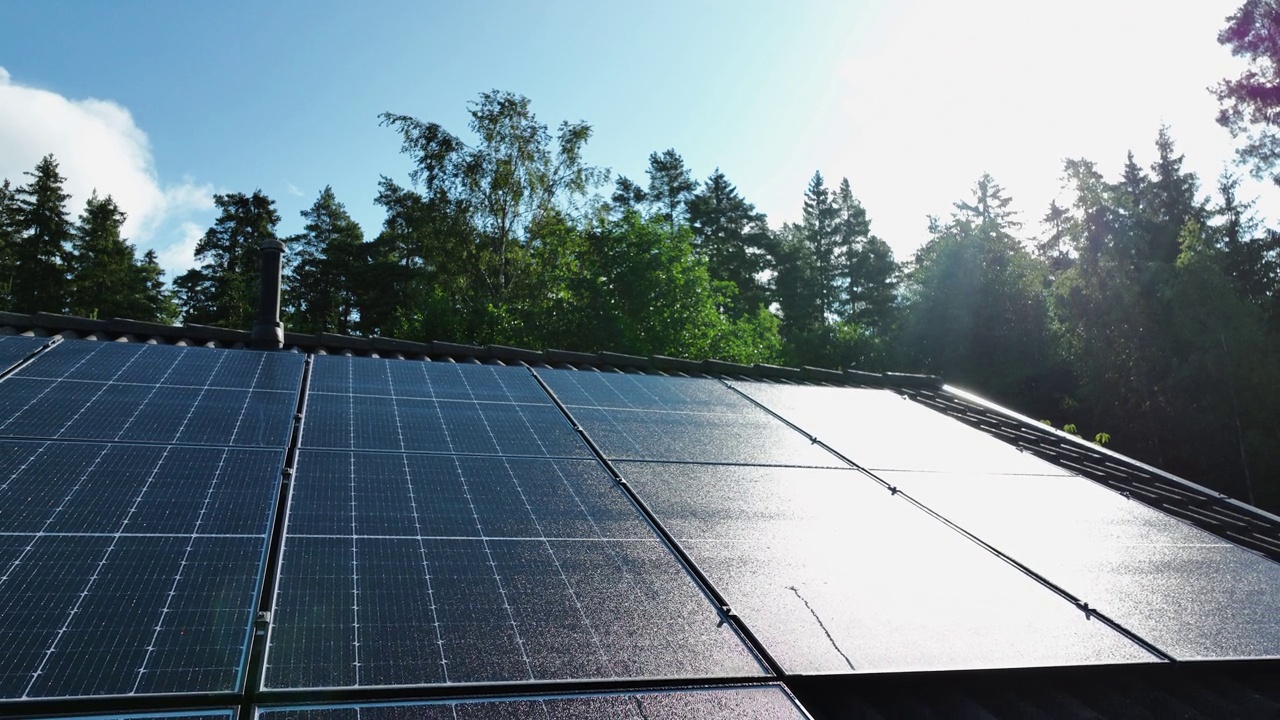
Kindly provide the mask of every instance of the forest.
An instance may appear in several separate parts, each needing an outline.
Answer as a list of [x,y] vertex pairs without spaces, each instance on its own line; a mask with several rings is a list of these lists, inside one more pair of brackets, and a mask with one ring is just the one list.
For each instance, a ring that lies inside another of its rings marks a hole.
[[[817,172],[797,196],[803,220],[773,226],[718,168],[699,180],[674,148],[651,153],[645,178],[616,177],[583,159],[593,128],[583,122],[546,126],[520,94],[492,90],[470,104],[467,135],[409,116],[384,112],[379,122],[398,137],[413,169],[407,178],[382,177],[375,196],[386,217],[375,232],[358,226],[329,187],[303,212],[304,232],[287,238],[284,319],[287,330],[515,346],[940,374],[947,382],[1246,501],[1280,510],[1280,233],[1258,221],[1231,173],[1205,182],[1187,170],[1168,127],[1155,132],[1156,161],[1144,168],[1129,154],[1118,177],[1106,177],[1091,158],[1066,159],[1060,171],[1067,201],[1031,212],[1043,220],[1033,232],[996,179],[983,174],[947,217],[929,218],[929,240],[910,258],[895,258],[845,178],[835,184]],[[167,281],[153,251],[140,255],[122,234],[125,214],[110,196],[93,196],[73,219],[56,158],[48,156],[24,176],[0,183],[0,309],[249,328],[255,311],[259,242],[275,237],[280,219],[273,200],[260,191],[215,195],[218,217],[196,246],[197,266]],[[1224,128],[1244,140],[1240,164],[1260,176],[1274,176],[1280,157],[1279,38],[1268,29],[1280,26],[1275,0],[1248,0],[1220,33],[1219,41],[1252,63],[1249,71],[1216,87]]]

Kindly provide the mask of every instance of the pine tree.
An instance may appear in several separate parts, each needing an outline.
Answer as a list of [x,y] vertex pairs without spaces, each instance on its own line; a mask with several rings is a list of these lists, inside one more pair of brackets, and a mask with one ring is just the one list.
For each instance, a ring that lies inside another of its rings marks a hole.
[[669,225],[673,234],[685,218],[686,205],[697,186],[692,179],[691,172],[685,167],[682,157],[672,148],[661,153],[655,152],[650,155],[647,172],[650,181],[646,199],[655,206]]
[[862,205],[853,195],[847,178],[843,178],[835,196],[837,261],[841,266],[843,293],[838,299],[838,307],[846,323],[859,326],[870,333],[881,333],[890,324],[890,315],[896,299],[897,276],[899,268],[887,243],[870,233],[870,222]]
[[[163,311],[151,296],[151,271],[147,261],[138,262],[133,246],[120,236],[126,216],[111,197],[100,198],[95,192],[88,201],[78,223],[69,265],[71,281],[70,309],[73,314],[89,317],[106,318],[117,317],[153,321],[162,319]],[[154,265],[154,254],[149,264]]]
[[214,203],[222,211],[218,219],[197,244],[195,258],[204,262],[200,267],[191,269],[174,281],[185,321],[242,329],[249,329],[253,323],[259,286],[260,264],[259,246],[265,239],[275,239],[275,228],[280,219],[273,201],[259,190],[250,195],[237,193],[214,196]]
[[764,215],[755,211],[754,205],[745,201],[718,167],[688,203],[689,222],[694,234],[695,251],[706,260],[712,280],[732,283],[737,293],[732,303],[734,314],[754,313],[758,308],[766,304],[767,294],[760,277],[770,263],[764,247],[769,243],[767,222]]
[[815,172],[805,193],[802,223],[805,241],[809,246],[815,269],[816,296],[819,316],[825,319],[837,309],[839,294],[839,272],[837,260],[838,239],[836,225],[838,211],[819,171]]
[[292,269],[285,284],[285,304],[289,316],[288,325],[298,332],[316,333],[327,332],[346,334],[353,332],[357,304],[356,291],[356,277],[363,260],[363,232],[336,198],[331,187],[326,186],[312,206],[300,214],[307,221],[303,233],[290,238],[289,245],[293,252]]
[[0,183],[0,307],[13,308],[11,296],[13,283],[18,269],[16,265],[16,250],[20,229],[21,220],[20,209],[15,192],[7,178]]
[[63,188],[65,178],[59,174],[58,164],[51,154],[39,161],[34,171],[25,173],[32,178],[30,182],[16,191],[18,211],[17,231],[12,254],[14,273],[10,294],[10,309],[31,312],[39,311],[64,312],[67,300],[67,279],[66,264],[68,249],[73,237],[73,230],[65,205],[70,196]]

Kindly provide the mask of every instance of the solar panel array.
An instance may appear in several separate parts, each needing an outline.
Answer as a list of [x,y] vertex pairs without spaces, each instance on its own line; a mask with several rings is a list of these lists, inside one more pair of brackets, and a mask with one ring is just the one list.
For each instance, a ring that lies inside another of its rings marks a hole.
[[886,391],[513,367],[261,352],[0,337],[0,708],[39,707],[43,716],[110,698],[122,717],[247,718],[251,707],[262,720],[389,720],[443,717],[803,718],[805,711],[770,675],[1002,668],[1280,655],[1280,566]]
[[318,357],[314,363],[294,490],[287,522],[276,611],[267,654],[266,688],[337,688],[586,679],[763,675],[765,670],[598,461],[526,369],[429,363],[392,363],[362,358]]

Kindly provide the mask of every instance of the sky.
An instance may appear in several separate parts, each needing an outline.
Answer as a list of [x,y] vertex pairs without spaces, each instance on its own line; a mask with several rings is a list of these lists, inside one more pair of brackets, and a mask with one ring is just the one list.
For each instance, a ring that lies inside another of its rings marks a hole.
[[[373,201],[381,175],[406,183],[410,166],[393,131],[378,125],[378,114],[389,111],[436,122],[467,140],[467,104],[491,88],[525,94],[542,123],[585,120],[594,128],[585,160],[642,181],[649,153],[674,147],[699,180],[719,168],[774,226],[800,219],[803,191],[816,170],[833,186],[846,176],[879,235],[905,260],[927,239],[927,216],[946,216],[988,171],[1013,199],[1030,233],[1060,189],[1063,159],[1085,157],[1114,179],[1130,149],[1144,167],[1153,162],[1156,132],[1165,123],[1207,194],[1233,158],[1234,141],[1214,120],[1218,104],[1207,89],[1242,66],[1215,39],[1238,0],[1170,4],[1165,0],[899,0],[755,2],[751,0],[467,2],[175,2],[8,0],[0,27],[0,175],[19,184],[42,156],[53,152],[68,180],[75,215],[92,191],[113,196],[130,215],[125,232],[141,249],[157,249],[163,266],[175,272],[191,265],[195,243],[216,217],[213,194],[262,190],[278,202],[281,236],[301,231],[300,214],[328,184],[371,238],[384,217]],[[1280,217],[1280,189],[1249,181],[1244,195],[1257,198],[1263,217]]]

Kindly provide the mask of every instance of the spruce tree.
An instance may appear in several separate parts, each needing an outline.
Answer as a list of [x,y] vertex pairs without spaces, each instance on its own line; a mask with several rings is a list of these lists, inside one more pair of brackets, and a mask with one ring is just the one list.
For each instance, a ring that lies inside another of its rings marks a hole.
[[33,171],[25,173],[32,179],[17,190],[17,230],[12,247],[14,273],[10,294],[10,308],[17,311],[33,312],[37,311],[64,312],[67,301],[67,273],[66,264],[68,249],[73,237],[73,228],[65,205],[70,196],[63,188],[65,178],[59,174],[58,164],[51,154],[41,160]]
[[356,308],[356,275],[363,260],[363,232],[337,199],[331,187],[326,186],[312,206],[300,213],[307,222],[303,233],[290,239],[290,245],[293,251],[293,265],[285,286],[286,307],[290,316],[289,324],[295,331],[312,333],[327,332],[347,334],[353,331]]
[[280,220],[273,201],[259,190],[250,195],[239,193],[215,195],[214,202],[221,212],[218,219],[197,244],[195,258],[204,262],[200,267],[191,269],[175,280],[184,319],[189,322],[218,325],[238,329],[249,329],[254,319],[259,286],[260,264],[259,246],[265,239],[275,239],[275,228]]

